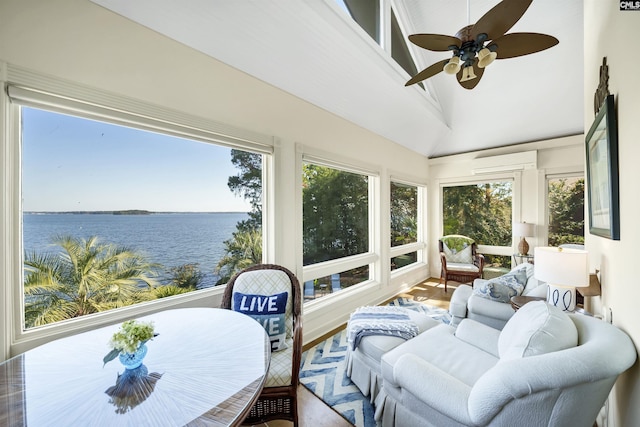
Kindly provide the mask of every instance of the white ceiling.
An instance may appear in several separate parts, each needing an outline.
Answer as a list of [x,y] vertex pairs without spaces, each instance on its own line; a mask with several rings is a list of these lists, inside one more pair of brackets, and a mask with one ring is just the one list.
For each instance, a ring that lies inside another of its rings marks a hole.
[[[473,90],[462,89],[452,76],[442,73],[426,81],[427,93],[416,85],[405,88],[404,84],[410,77],[332,0],[170,0],[91,0],[96,3],[292,94],[426,156],[433,157],[583,133],[583,0],[535,0],[524,15],[509,32],[536,32],[552,35],[561,41],[555,47],[532,55],[496,61],[486,71],[479,85]],[[392,0],[405,34],[434,33],[453,35],[468,23],[467,0]],[[451,55],[443,52],[430,52],[410,44],[420,70]],[[470,0],[470,23],[474,23],[499,0]]]

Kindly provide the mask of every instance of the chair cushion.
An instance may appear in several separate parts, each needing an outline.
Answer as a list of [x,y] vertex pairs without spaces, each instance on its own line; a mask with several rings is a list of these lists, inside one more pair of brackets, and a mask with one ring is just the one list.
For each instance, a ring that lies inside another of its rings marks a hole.
[[447,262],[447,270],[452,271],[460,271],[472,273],[475,273],[479,272],[479,268],[476,265],[472,264],[459,263],[451,262]]
[[[293,334],[293,314],[291,292],[291,282],[288,275],[280,270],[265,269],[244,272],[237,277],[234,285],[232,305],[235,311],[240,311],[235,309],[236,293],[251,295],[259,295],[263,297],[271,297],[278,294],[286,293],[285,312],[284,323],[286,335],[286,339],[292,338]],[[279,340],[278,347],[282,344],[286,345],[286,341]]]
[[507,323],[500,334],[498,341],[498,349],[501,361],[514,359],[542,354],[566,349],[577,346],[578,340],[578,333],[574,323],[567,314],[557,307],[548,304],[544,301],[536,301],[528,303],[521,307]]
[[283,351],[273,352],[272,351],[268,374],[264,387],[273,387],[290,385],[292,380],[292,369],[293,347],[293,339],[288,339],[286,343],[286,347]]
[[513,296],[521,295],[525,287],[527,279],[526,271],[522,270],[513,270],[506,274],[486,281],[482,281],[476,284],[474,282],[474,294],[478,295],[484,298],[505,303],[508,303]]

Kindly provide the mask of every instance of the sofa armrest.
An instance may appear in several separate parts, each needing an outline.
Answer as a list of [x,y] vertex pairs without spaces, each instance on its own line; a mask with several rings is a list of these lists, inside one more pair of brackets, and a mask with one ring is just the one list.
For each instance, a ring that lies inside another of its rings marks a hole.
[[400,357],[394,367],[393,372],[395,383],[418,399],[439,412],[467,426],[472,424],[468,411],[468,404],[471,388],[467,385],[414,354],[408,353]]
[[458,326],[455,333],[456,337],[461,340],[492,355],[497,358],[499,358],[498,349],[498,339],[500,334],[500,330],[495,329],[472,319],[464,319]]
[[459,318],[465,318],[467,314],[467,307],[469,298],[472,296],[473,290],[471,286],[467,285],[459,285],[453,293],[451,298],[449,307],[449,311],[451,315]]

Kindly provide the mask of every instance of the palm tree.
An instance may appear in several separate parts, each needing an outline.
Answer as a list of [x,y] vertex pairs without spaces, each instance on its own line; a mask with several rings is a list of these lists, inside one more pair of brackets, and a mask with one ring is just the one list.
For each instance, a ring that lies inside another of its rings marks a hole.
[[217,263],[216,270],[220,277],[217,284],[225,284],[236,273],[248,267],[262,262],[262,235],[261,230],[257,229],[242,231],[237,231],[233,233],[233,238],[224,242],[227,254]]
[[25,280],[24,284],[25,302],[25,327],[37,326],[133,304],[142,301],[155,298],[150,291],[158,284],[153,278],[160,265],[148,262],[145,257],[128,248],[110,244],[99,244],[96,235],[85,240],[69,236],[56,236],[52,242],[63,250],[59,253],[37,253],[25,254]]

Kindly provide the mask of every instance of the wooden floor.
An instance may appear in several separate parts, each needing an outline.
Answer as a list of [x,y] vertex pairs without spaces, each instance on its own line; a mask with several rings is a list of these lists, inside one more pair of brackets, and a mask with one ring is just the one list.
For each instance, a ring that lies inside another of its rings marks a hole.
[[[299,427],[350,427],[351,424],[308,390],[300,384],[298,393]],[[402,294],[398,296],[411,296],[417,301],[447,309],[449,308],[449,302],[453,291],[457,285],[455,282],[448,284],[447,292],[445,294],[443,285],[438,285],[437,279],[427,281],[415,286],[406,294]],[[288,427],[292,426],[292,422],[277,420],[260,426],[277,427]],[[327,336],[332,335],[335,331],[331,331]],[[318,342],[325,339],[327,337],[322,337]],[[309,347],[316,343],[309,343]]]

